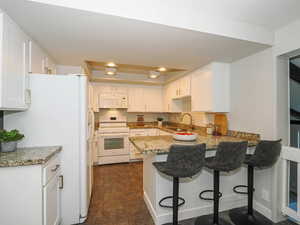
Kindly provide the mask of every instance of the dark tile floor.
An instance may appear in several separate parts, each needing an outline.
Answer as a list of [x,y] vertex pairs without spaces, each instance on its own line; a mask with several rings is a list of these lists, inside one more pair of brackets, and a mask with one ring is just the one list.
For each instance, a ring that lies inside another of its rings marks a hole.
[[131,163],[129,164],[119,164],[100,166],[94,167],[94,189],[90,207],[88,220],[86,221],[85,225],[154,225],[153,221],[147,209],[143,199],[142,176],[142,163]]
[[[131,163],[127,164],[119,164],[100,166],[94,167],[94,189],[90,207],[88,220],[82,225],[154,225],[153,221],[144,202],[143,198],[142,175],[142,163]],[[188,219],[190,220],[181,221],[181,225],[194,225],[195,219]],[[224,219],[229,221],[227,212],[223,212],[219,215]],[[293,222],[285,221],[277,225],[295,225]]]

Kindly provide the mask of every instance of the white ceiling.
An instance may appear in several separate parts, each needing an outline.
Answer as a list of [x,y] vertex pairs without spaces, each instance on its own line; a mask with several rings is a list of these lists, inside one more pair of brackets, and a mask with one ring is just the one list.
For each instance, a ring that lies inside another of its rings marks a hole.
[[29,0],[34,1],[70,7],[90,11],[121,15],[126,15],[126,11],[132,13],[136,9],[140,11],[140,17],[144,14],[153,14],[157,16],[162,13],[164,13],[166,17],[174,12],[179,16],[181,16],[186,13],[193,17],[195,13],[208,16],[224,18],[252,24],[260,25],[272,30],[277,29],[295,20],[300,18],[299,12],[300,8],[300,0],[227,0],[223,1],[217,0],[162,0],[128,0],[124,1],[116,0],[103,1],[95,0],[73,0],[69,1],[55,0]]
[[113,61],[117,63],[156,66],[162,66],[187,69],[192,70],[213,61],[231,62],[261,50],[269,46],[260,44],[214,35],[145,22],[113,16],[61,7],[48,5],[20,0],[1,0],[0,7],[5,11],[34,39],[60,64],[71,65],[80,65],[84,60]]

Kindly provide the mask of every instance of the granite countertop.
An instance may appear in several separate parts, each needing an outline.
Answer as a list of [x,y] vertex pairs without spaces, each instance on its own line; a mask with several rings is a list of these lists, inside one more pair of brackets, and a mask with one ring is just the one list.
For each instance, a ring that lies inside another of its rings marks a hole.
[[[246,139],[229,136],[214,136],[210,135],[204,136],[198,136],[197,140],[192,142],[189,142],[177,141],[173,139],[173,136],[169,135],[164,135],[162,136],[146,136],[130,137],[129,139],[133,145],[137,148],[137,150],[143,154],[165,154],[169,151],[169,147],[173,144],[192,145],[204,143],[206,143],[206,149],[209,150],[216,150],[219,143],[222,142],[236,142],[245,141]],[[257,142],[257,140],[248,140],[248,147],[252,147],[256,146]]]
[[7,167],[26,166],[33,165],[44,164],[51,159],[54,155],[58,153],[62,150],[62,146],[50,146],[46,147],[42,147],[20,148],[15,151],[16,152],[3,153],[5,152],[0,152],[0,167]]

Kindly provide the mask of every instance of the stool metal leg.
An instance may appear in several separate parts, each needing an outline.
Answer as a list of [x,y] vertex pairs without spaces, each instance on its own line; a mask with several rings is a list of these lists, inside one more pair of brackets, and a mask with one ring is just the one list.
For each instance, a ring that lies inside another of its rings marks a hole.
[[179,179],[178,177],[174,177],[173,180],[173,225],[178,225],[178,204],[179,188]]
[[[208,198],[200,197],[201,199],[206,200],[213,200],[213,214],[202,216],[198,217],[196,220],[194,225],[231,225],[230,222],[227,221],[222,218],[219,217],[219,200],[222,195],[221,195],[219,191],[220,187],[220,171],[214,170],[213,179],[213,188],[214,186],[213,193],[213,197],[212,199]],[[207,190],[202,192],[208,192],[211,190]]]
[[268,219],[261,214],[254,210],[253,209],[253,204],[254,184],[254,169],[252,166],[248,165],[248,173],[247,177],[248,183],[247,191],[248,199],[248,206],[246,207],[237,208],[230,210],[229,215],[229,216],[233,223],[237,225],[241,224],[246,225],[270,225],[274,224]]
[[214,170],[214,190],[213,194],[214,202],[214,212],[213,223],[215,224],[219,224],[219,171]]
[[248,213],[249,215],[253,215],[253,198],[254,182],[254,169],[253,167],[249,165],[248,168]]

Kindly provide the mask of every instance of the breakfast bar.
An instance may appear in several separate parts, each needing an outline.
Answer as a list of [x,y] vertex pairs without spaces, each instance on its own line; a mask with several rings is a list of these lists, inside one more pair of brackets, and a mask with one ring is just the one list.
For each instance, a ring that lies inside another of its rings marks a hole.
[[[156,225],[163,224],[172,221],[172,210],[160,207],[159,202],[163,197],[172,195],[172,178],[157,171],[152,164],[153,162],[166,161],[169,148],[172,144],[183,145],[192,145],[206,143],[206,157],[214,156],[219,142],[237,142],[244,141],[246,139],[232,136],[217,136],[207,135],[203,136],[199,135],[196,141],[189,142],[175,141],[172,135],[164,135],[162,136],[147,136],[131,137],[130,141],[143,155],[144,160],[143,169],[143,182],[144,200]],[[179,196],[185,199],[185,204],[179,208],[179,220],[182,220],[212,213],[213,202],[199,199],[199,193],[204,190],[208,189],[212,189],[213,185],[212,175],[212,171],[204,168],[200,173],[190,178],[180,179]],[[247,180],[247,169],[244,167],[229,173],[221,173],[220,180],[222,196],[220,200],[220,211],[222,211],[237,207],[247,205],[246,196],[235,194],[232,190],[233,187],[240,184],[246,184]],[[252,152],[257,143],[257,139],[248,139],[248,152]],[[167,204],[172,204],[170,200]]]

